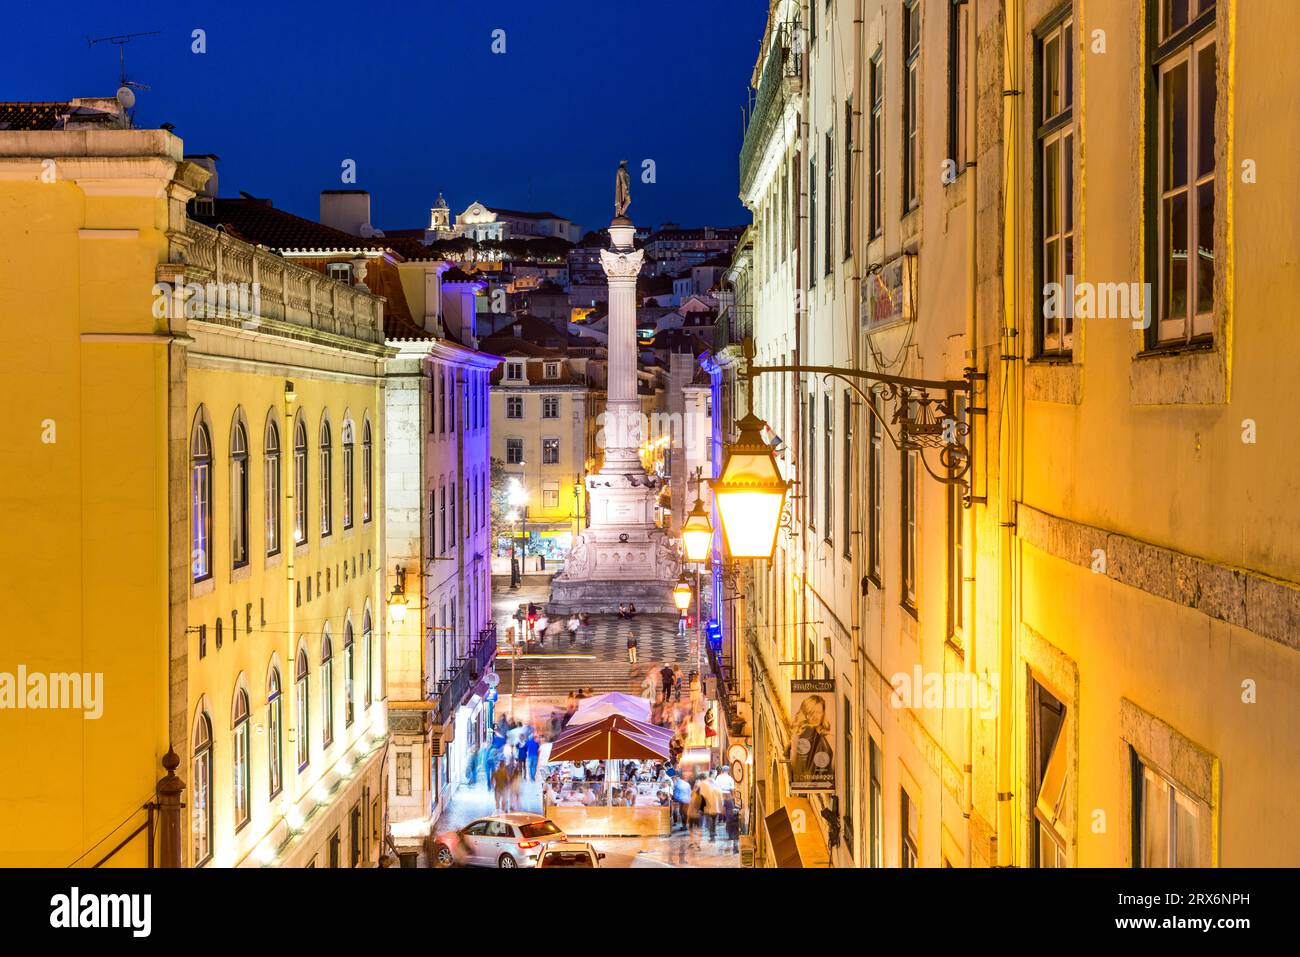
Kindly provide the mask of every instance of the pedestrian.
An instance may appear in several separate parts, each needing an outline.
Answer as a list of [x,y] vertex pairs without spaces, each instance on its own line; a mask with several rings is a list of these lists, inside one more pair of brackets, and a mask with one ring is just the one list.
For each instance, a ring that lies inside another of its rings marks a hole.
[[581,622],[577,614],[573,612],[570,616],[567,622],[567,628],[569,636],[569,641],[570,645],[574,644],[576,640],[579,627]]
[[740,816],[739,809],[733,802],[726,814],[726,833],[728,841],[731,845],[730,849],[733,853],[738,852],[739,848],[740,824]]
[[550,624],[548,616],[543,612],[536,622],[535,632],[539,646],[544,645],[547,630]]
[[660,672],[660,677],[663,698],[666,703],[671,696],[674,683],[673,669],[665,663]]
[[637,661],[638,639],[636,630],[630,630],[627,640],[628,662],[634,665]]
[[692,797],[692,791],[690,783],[683,775],[679,774],[672,779],[673,816],[673,825],[687,828],[688,818],[687,810]]
[[674,664],[672,669],[673,675],[673,697],[675,701],[680,701],[681,697],[683,681],[684,677],[680,665]]
[[725,764],[715,778],[715,783],[721,793],[724,809],[724,813],[728,813],[734,802],[735,781]]
[[501,761],[497,764],[492,776],[492,784],[494,795],[496,812],[501,813],[507,810],[506,805],[506,790],[509,779],[509,774],[505,762]]
[[466,774],[466,782],[471,787],[476,786],[478,762],[480,755],[480,746],[476,744],[471,747],[467,757]]
[[722,800],[720,791],[714,782],[715,772],[711,771],[702,776],[698,788],[698,792],[702,801],[702,815],[709,833],[710,843],[717,842],[716,832],[718,816],[722,813]]
[[688,847],[701,848],[702,819],[704,814],[705,800],[698,785],[692,789],[691,797],[687,809]]
[[539,570],[544,572],[546,565],[546,557],[543,553],[538,555],[539,563]]
[[527,762],[528,774],[528,779],[531,780],[535,779],[538,765],[540,745],[535,735],[530,733],[527,738],[525,744],[525,753]]

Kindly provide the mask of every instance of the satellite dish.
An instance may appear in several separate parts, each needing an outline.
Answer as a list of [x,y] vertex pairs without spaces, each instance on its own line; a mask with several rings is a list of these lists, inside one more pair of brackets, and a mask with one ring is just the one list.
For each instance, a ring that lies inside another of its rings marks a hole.
[[135,105],[136,99],[134,92],[130,87],[124,85],[116,91],[116,99],[123,108],[130,109]]

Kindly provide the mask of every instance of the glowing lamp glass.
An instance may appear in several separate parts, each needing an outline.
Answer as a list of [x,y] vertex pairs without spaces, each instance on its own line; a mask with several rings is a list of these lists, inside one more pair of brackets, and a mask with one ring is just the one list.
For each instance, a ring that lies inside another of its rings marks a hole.
[[765,424],[750,413],[738,423],[740,433],[736,442],[728,448],[722,474],[711,482],[725,542],[730,557],[738,559],[771,558],[775,550],[777,530],[789,485],[781,476],[772,449],[761,437]]
[[690,606],[692,599],[692,590],[690,585],[683,579],[678,582],[674,587],[672,593],[674,602],[679,611],[684,611]]
[[699,562],[706,560],[710,554],[713,535],[713,529],[702,503],[698,501],[683,523],[681,535],[684,553],[688,561]]

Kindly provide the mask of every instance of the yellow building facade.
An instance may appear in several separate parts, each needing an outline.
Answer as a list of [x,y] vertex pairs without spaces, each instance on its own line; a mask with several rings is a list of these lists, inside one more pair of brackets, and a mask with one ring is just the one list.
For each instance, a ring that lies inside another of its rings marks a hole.
[[[377,862],[384,840],[386,724],[383,672],[383,300],[188,220],[186,206],[208,177],[168,132],[126,129],[107,107],[95,129],[49,128],[0,134],[0,202],[6,210],[2,248],[17,281],[3,293],[4,330],[21,371],[9,384],[15,406],[39,412],[35,441],[13,429],[4,437],[6,509],[35,553],[10,571],[17,590],[31,594],[57,583],[58,598],[32,604],[23,639],[7,644],[0,672],[84,673],[103,683],[98,718],[83,709],[1,710],[3,760],[25,786],[3,790],[0,864],[147,866],[149,839],[160,841],[154,864],[237,866],[357,866]],[[170,750],[183,788],[177,842],[152,803]]]

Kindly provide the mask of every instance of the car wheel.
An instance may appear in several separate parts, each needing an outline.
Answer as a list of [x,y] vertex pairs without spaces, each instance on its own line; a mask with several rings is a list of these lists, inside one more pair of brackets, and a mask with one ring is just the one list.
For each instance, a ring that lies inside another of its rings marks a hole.
[[451,867],[454,863],[454,857],[450,848],[445,845],[439,845],[435,854],[435,862],[437,867]]
[[498,863],[499,868],[506,869],[512,869],[518,867],[518,863],[514,857],[507,853],[505,853],[500,856]]

